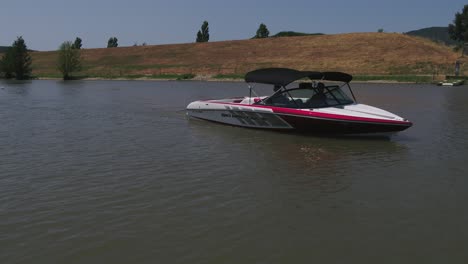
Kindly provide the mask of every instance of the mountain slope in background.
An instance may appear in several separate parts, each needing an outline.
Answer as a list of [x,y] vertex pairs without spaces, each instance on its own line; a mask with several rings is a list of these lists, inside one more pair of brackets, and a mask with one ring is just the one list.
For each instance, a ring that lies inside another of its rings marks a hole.
[[449,27],[427,27],[429,28],[425,28],[417,30],[410,31],[405,33],[405,34],[413,36],[417,36],[427,38],[437,42],[443,43],[447,45],[455,45],[458,43],[449,37],[448,28]]
[[320,35],[325,35],[322,33],[306,33],[291,31],[282,31],[270,37],[284,37],[299,36],[303,36]]

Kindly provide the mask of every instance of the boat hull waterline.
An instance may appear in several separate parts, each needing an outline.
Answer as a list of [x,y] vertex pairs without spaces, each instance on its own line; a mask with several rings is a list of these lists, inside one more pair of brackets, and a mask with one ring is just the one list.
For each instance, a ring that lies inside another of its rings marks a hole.
[[349,106],[339,107],[332,107],[316,109],[295,109],[257,105],[253,105],[237,103],[231,103],[213,100],[207,101],[197,101],[190,103],[187,107],[187,115],[190,117],[230,125],[250,128],[254,128],[274,130],[293,131],[317,134],[325,133],[330,134],[374,134],[378,133],[389,134],[407,129],[412,123],[402,118],[384,110],[362,104],[354,104]]

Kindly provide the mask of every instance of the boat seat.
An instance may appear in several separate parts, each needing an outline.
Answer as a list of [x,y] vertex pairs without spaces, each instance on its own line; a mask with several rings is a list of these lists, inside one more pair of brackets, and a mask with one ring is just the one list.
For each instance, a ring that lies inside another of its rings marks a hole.
[[306,82],[303,82],[299,83],[299,88],[302,89],[308,88],[312,88],[312,83]]
[[295,99],[294,101],[298,108],[307,108],[307,105],[302,101],[304,100],[299,99]]

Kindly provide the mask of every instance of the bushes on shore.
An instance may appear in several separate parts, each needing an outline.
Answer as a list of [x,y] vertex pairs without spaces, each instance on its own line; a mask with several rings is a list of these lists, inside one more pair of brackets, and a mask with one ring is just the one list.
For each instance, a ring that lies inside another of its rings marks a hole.
[[31,67],[31,58],[24,40],[20,35],[13,43],[12,46],[8,48],[6,52],[0,61],[0,72],[4,78],[9,79],[14,78],[18,80],[30,79],[32,70]]
[[80,70],[81,66],[81,60],[79,48],[75,48],[75,44],[70,41],[64,41],[60,46],[58,52],[58,59],[57,66],[58,70],[62,73],[63,80],[70,80],[72,73]]

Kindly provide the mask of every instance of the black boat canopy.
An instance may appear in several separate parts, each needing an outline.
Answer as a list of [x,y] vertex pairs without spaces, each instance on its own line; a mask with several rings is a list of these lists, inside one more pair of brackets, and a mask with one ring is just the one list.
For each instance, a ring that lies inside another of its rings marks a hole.
[[247,73],[245,76],[245,81],[249,83],[251,82],[256,83],[271,84],[276,85],[285,86],[297,80],[304,78],[308,78],[312,80],[318,80],[339,81],[348,83],[352,80],[352,76],[348,74],[340,72],[321,72],[305,71],[301,71],[285,68],[265,68],[263,69],[255,70]]

